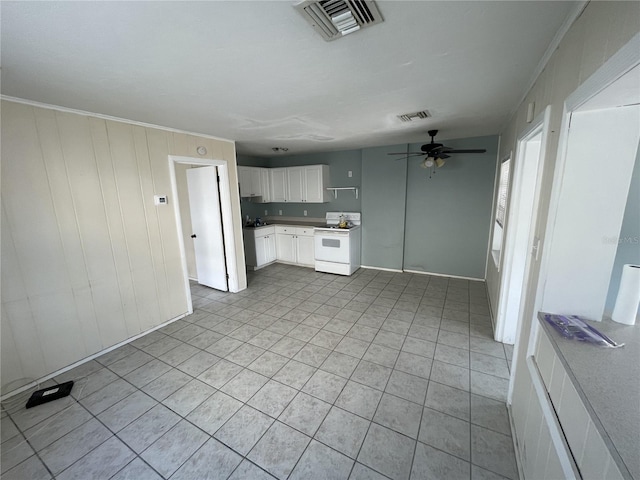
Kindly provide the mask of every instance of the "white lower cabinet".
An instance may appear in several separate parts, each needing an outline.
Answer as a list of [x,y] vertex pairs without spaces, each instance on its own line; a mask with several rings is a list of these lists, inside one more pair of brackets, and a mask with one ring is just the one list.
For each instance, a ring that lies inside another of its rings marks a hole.
[[275,227],[270,226],[256,229],[244,229],[245,260],[247,266],[257,269],[276,261],[276,242]]
[[621,480],[626,477],[619,468],[597,427],[564,364],[556,352],[544,328],[538,328],[537,342],[533,355],[525,357],[525,368],[531,381],[516,379],[511,410],[521,465],[524,478],[537,479],[596,479]]
[[307,266],[315,266],[313,227],[308,227],[276,226],[277,261]]
[[297,228],[296,238],[297,242],[297,263],[306,266],[315,266],[315,255],[313,229],[305,229]]
[[275,235],[271,234],[258,237],[256,237],[256,258],[257,268],[273,262],[276,260],[276,239]]

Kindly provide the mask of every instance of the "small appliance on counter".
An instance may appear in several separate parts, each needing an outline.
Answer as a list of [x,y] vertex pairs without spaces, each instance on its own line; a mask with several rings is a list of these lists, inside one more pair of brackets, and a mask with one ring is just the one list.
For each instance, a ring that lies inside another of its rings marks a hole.
[[326,212],[326,226],[314,227],[315,265],[315,271],[345,275],[350,275],[360,268],[361,236],[361,214],[357,212]]

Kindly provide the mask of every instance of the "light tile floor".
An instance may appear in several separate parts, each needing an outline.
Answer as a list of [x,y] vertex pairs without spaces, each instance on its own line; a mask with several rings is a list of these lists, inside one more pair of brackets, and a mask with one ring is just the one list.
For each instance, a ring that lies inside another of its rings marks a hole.
[[251,479],[483,479],[518,478],[505,402],[511,350],[492,340],[485,284],[458,279],[362,270],[350,277],[322,274],[300,267],[273,265],[249,275],[249,289],[235,295],[192,284],[195,313],[55,378],[57,382],[76,380],[72,396],[27,410],[13,398],[2,418],[2,479],[9,479]]

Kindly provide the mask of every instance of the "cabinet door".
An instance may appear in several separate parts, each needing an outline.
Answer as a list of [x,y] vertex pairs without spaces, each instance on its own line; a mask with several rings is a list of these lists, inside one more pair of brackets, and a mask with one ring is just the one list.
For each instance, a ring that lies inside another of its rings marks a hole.
[[297,263],[304,265],[311,266],[315,265],[314,246],[314,238],[312,235],[308,236],[304,235],[297,235]]
[[305,167],[304,170],[306,190],[306,197],[304,201],[314,203],[322,203],[324,197],[323,174],[321,165],[315,165],[313,166]]
[[270,170],[271,196],[271,202],[287,202],[287,168],[274,168]]
[[289,201],[299,203],[303,202],[306,196],[305,191],[305,167],[289,167],[287,170],[288,185]]
[[271,193],[270,178],[269,169],[265,168],[260,168],[260,178],[262,198],[262,203],[267,203],[271,202]]
[[250,167],[238,166],[238,178],[240,186],[240,197],[251,197],[251,176]]
[[276,240],[277,260],[294,263],[296,262],[295,239],[294,235],[290,234],[276,234]]
[[275,235],[270,235],[264,238],[267,240],[265,245],[266,251],[266,257],[267,263],[273,262],[277,259],[276,246],[276,240]]
[[251,192],[251,196],[261,196],[262,194],[261,182],[260,171],[262,169],[255,167],[250,168]]
[[260,267],[264,265],[270,261],[267,257],[268,250],[267,247],[268,240],[268,236],[255,237],[256,264],[256,267]]

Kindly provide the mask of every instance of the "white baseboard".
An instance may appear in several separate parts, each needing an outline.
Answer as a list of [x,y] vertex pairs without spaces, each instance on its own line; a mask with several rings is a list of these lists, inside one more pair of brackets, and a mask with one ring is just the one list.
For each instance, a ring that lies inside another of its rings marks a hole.
[[80,360],[68,366],[62,368],[52,373],[47,375],[5,394],[0,397],[0,401],[4,401],[13,396],[23,392],[44,382],[98,357],[109,352],[138,339],[154,331],[164,327],[178,320],[183,318],[192,313],[193,312],[187,312],[171,319],[159,325],[116,344]]
[[481,278],[473,277],[460,276],[456,275],[437,273],[429,272],[413,270],[404,270],[404,272],[418,274],[430,275],[435,276],[453,278],[474,281],[479,281],[484,282],[485,280]]
[[394,269],[378,267],[361,265],[361,268],[368,269],[383,271],[394,272],[399,273],[403,273],[403,270]]

